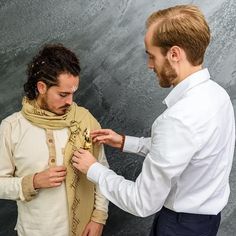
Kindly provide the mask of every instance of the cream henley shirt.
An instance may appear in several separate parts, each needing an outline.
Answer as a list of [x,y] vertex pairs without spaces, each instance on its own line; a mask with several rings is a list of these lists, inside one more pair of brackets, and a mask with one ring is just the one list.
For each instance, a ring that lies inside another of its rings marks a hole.
[[[48,147],[46,141],[46,135],[45,130],[33,125],[22,116],[21,112],[16,112],[2,121],[0,129],[0,199],[7,199],[16,200],[18,208],[18,216],[16,228],[19,236],[69,236],[69,219],[67,205],[67,200],[65,184],[64,181],[61,186],[53,188],[40,189],[34,198],[30,201],[26,201],[25,197],[22,190],[22,181],[23,177],[42,171],[48,168],[49,154]],[[63,152],[67,142],[69,132],[67,128],[59,130],[54,130],[53,134],[55,142],[56,154],[56,165],[63,165]],[[108,201],[102,196],[98,187],[96,187],[95,198],[95,208],[102,211],[107,212],[108,208]],[[103,148],[98,159],[102,165],[108,166]]]

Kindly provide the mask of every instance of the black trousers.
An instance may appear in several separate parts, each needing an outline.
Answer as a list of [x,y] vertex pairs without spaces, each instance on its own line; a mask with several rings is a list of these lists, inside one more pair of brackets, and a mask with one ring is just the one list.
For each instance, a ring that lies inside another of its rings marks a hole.
[[155,216],[150,235],[148,236],[216,236],[220,223],[221,218],[221,214],[215,215],[204,215],[198,214],[182,213],[178,213],[163,207]]

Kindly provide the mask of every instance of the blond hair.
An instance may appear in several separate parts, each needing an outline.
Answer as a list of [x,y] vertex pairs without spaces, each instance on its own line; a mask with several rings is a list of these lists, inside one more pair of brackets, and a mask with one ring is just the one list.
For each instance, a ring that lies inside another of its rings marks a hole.
[[209,44],[210,40],[210,30],[204,16],[199,9],[199,8],[193,5],[179,5],[172,7],[155,12],[148,17],[146,24],[147,29],[152,25],[155,24],[153,33],[152,42],[154,46],[160,47],[164,56],[167,52],[172,46],[178,46],[182,48],[185,52],[187,56],[188,61],[194,66],[199,65],[203,63],[204,56],[206,49]]

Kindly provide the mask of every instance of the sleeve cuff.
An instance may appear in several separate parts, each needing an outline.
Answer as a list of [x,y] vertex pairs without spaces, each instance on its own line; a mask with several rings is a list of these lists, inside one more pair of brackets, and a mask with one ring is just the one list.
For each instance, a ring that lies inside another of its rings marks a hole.
[[87,173],[87,178],[94,183],[97,184],[99,183],[99,179],[102,173],[110,169],[108,169],[108,168],[97,162],[95,162],[95,163],[91,165]]
[[123,150],[123,152],[134,153],[138,153],[139,143],[139,139],[141,138],[129,136],[125,136],[125,140]]
[[93,221],[97,223],[104,224],[105,226],[106,221],[108,217],[108,216],[107,212],[102,211],[95,209],[93,212],[91,219]]
[[35,190],[33,185],[33,181],[34,175],[33,173],[32,175],[30,175],[23,177],[22,182],[22,190],[25,200],[25,201],[29,201],[33,199],[38,193],[38,190]]

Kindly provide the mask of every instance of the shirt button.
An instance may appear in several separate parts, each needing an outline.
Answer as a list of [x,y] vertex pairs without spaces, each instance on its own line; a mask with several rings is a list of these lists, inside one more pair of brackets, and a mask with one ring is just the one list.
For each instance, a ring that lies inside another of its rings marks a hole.
[[53,143],[53,140],[51,139],[47,140],[50,142],[48,143]]
[[55,159],[53,157],[51,160],[51,163],[55,163]]

